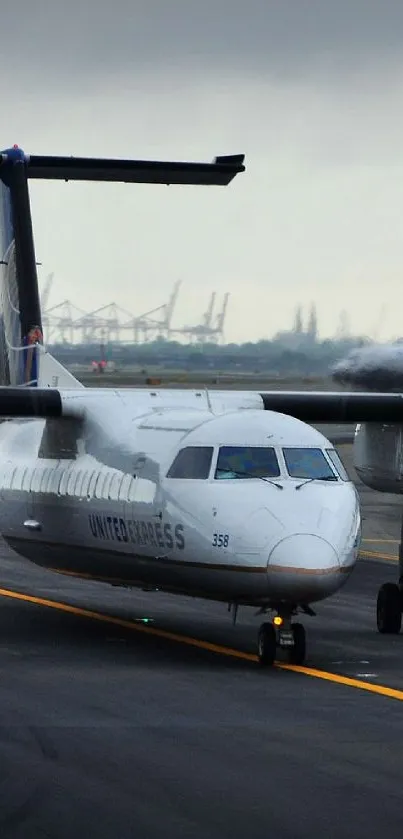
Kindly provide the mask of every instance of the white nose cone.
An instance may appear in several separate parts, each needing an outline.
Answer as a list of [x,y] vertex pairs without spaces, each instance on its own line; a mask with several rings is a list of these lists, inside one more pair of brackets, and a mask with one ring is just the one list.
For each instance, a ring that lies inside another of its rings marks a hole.
[[276,570],[299,574],[316,575],[320,576],[338,572],[340,565],[336,551],[325,539],[313,534],[294,534],[283,539],[274,547],[269,556],[269,570]]

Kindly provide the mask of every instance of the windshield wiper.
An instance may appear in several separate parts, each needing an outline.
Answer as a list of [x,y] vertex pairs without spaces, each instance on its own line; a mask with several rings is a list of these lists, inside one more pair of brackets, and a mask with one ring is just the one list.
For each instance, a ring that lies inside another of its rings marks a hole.
[[261,480],[272,485],[281,490],[285,489],[281,484],[267,477],[262,476],[247,472],[241,471],[234,469],[233,470],[217,467],[216,472],[225,473],[232,472],[238,476],[253,479],[253,478]]
[[309,478],[305,480],[301,483],[295,487],[295,490],[299,490],[302,487],[311,482],[319,480],[328,481],[337,481],[336,477],[331,476],[327,475],[329,476],[317,476]]

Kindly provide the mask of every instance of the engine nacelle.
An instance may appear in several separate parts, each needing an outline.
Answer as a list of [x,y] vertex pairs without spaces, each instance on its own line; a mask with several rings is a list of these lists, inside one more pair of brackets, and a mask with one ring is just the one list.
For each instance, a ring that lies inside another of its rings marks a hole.
[[366,486],[381,492],[394,493],[398,494],[403,493],[403,454],[402,450],[403,432],[403,426],[391,425],[381,425],[370,423],[365,423],[357,426],[355,434],[353,452],[354,466],[359,477]]

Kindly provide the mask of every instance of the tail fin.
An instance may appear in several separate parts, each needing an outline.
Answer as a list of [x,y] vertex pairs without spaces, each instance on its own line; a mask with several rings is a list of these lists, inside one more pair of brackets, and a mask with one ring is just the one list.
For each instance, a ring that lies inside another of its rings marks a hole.
[[5,385],[38,385],[38,345],[43,343],[41,317],[28,188],[25,161],[25,157],[19,149],[15,148],[0,155],[0,338],[0,384]]
[[[63,376],[63,387],[79,386],[78,382],[54,359],[43,351],[43,336],[28,186],[28,178],[101,181],[117,181],[129,183],[228,185],[237,174],[244,171],[244,155],[218,156],[212,163],[170,162],[39,156],[29,156],[15,146],[0,153],[0,385],[13,385],[50,386],[55,378]],[[45,368],[42,376],[39,369],[40,361]]]

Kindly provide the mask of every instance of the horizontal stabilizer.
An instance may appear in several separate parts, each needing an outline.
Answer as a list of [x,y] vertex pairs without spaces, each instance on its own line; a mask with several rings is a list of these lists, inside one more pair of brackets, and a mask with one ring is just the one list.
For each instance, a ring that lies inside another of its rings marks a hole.
[[367,422],[403,424],[403,396],[399,394],[382,393],[310,392],[289,392],[273,391],[260,394],[264,405],[264,409],[287,414],[306,422],[353,423]]
[[116,182],[135,183],[217,185],[228,185],[237,174],[245,171],[244,155],[217,156],[212,163],[184,162],[169,162],[134,160],[105,159],[56,156],[26,155],[27,174],[29,178],[44,179]]

